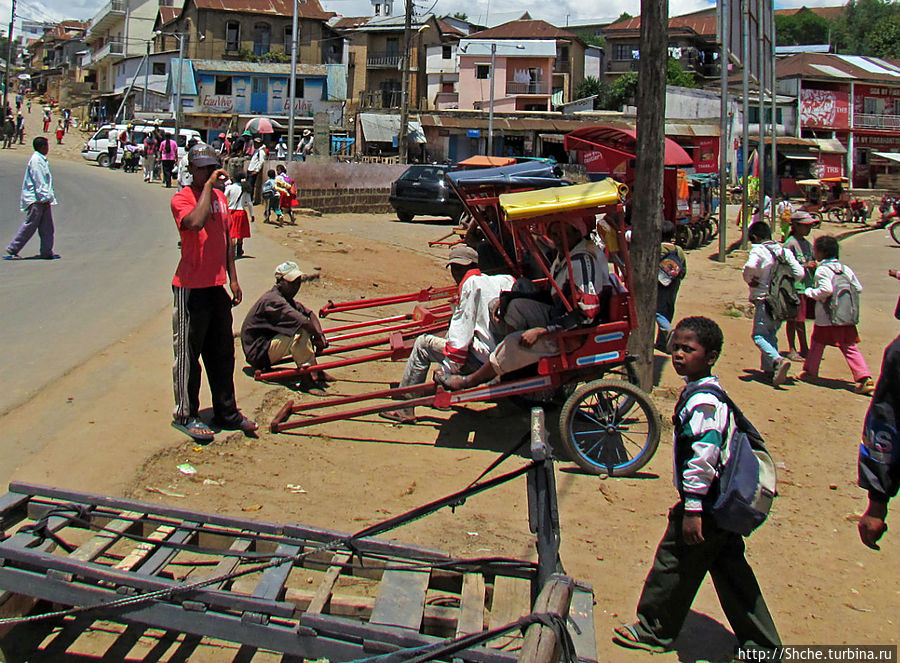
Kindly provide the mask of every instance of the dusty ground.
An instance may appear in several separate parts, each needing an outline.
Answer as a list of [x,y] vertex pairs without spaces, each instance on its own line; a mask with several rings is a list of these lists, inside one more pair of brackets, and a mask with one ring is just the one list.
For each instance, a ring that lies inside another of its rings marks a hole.
[[[353,531],[463,487],[526,431],[526,414],[509,404],[448,412],[421,409],[419,425],[401,428],[371,417],[255,439],[231,436],[204,447],[182,442],[167,428],[166,413],[170,406],[166,373],[170,360],[163,313],[156,323],[61,383],[28,406],[36,413],[69,395],[114,388],[98,384],[104,375],[130,375],[128,393],[109,393],[103,413],[78,410],[63,423],[72,451],[36,459],[23,477],[85,490],[99,490],[206,511]],[[748,540],[748,554],[786,644],[897,643],[900,591],[893,581],[900,561],[900,539],[891,531],[880,554],[865,549],[857,539],[855,521],[866,501],[855,483],[855,460],[861,420],[869,401],[848,391],[849,381],[834,380],[822,388],[797,382],[777,391],[754,380],[759,357],[749,338],[749,321],[741,316],[746,291],[737,272],[745,256],[737,252],[723,265],[707,259],[711,248],[690,252],[689,276],[678,303],[678,316],[701,313],[715,318],[724,328],[727,345],[717,369],[724,384],[762,432],[781,467],[780,495],[769,523]],[[671,484],[671,445],[666,431],[658,453],[637,478],[605,480],[579,473],[568,462],[559,462],[557,478],[562,522],[562,559],[569,573],[594,585],[599,660],[639,661],[648,655],[620,650],[608,640],[612,627],[630,619],[675,494]],[[299,296],[315,309],[326,302],[407,292],[421,285],[448,283],[438,252],[423,249],[425,240],[441,236],[448,227],[438,224],[399,224],[384,216],[354,215],[335,218],[300,217],[297,227],[263,230],[320,278],[304,286]],[[394,532],[393,537],[459,554],[533,557],[533,541],[527,530],[524,482],[515,482],[473,499],[454,513],[442,512]],[[729,660],[732,641],[710,582],[701,591],[676,653],[658,657],[662,661]],[[115,648],[116,632],[103,625],[61,649],[47,638],[47,660],[84,660],[77,654],[146,660],[177,660],[179,644],[152,630],[130,648]],[[241,405],[265,424],[287,398],[310,400],[283,387],[260,385],[241,373],[236,380]],[[353,393],[399,380],[403,365],[381,362],[336,371],[335,393]],[[865,312],[877,304],[864,299],[863,351],[873,371],[897,327]],[[660,356],[661,377],[653,396],[665,422],[669,418],[680,382]],[[212,644],[196,649],[190,660],[233,660],[235,648]],[[847,376],[841,357],[831,351],[821,368],[824,375]],[[199,471],[193,480],[180,475],[175,465],[188,461]],[[144,441],[142,449],[120,441],[125,435]],[[287,484],[300,484],[306,493],[291,493]],[[172,497],[149,491],[151,487],[184,496]],[[514,457],[504,467],[517,467],[523,460]],[[154,455],[137,467],[134,459]]]

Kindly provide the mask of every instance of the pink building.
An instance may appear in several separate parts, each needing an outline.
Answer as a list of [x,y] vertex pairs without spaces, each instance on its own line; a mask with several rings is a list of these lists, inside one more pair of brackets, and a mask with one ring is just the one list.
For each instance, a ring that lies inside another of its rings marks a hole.
[[554,66],[557,56],[557,46],[555,40],[475,39],[462,39],[458,50],[459,62],[459,109],[490,110],[491,98],[492,60],[494,72],[493,108],[495,112],[551,110],[551,101]]

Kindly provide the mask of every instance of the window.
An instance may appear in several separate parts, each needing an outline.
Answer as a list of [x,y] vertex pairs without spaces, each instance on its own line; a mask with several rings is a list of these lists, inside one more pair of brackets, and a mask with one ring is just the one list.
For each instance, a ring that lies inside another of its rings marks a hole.
[[893,102],[893,114],[896,115],[900,115],[900,99],[894,97]]
[[271,29],[269,23],[257,23],[254,27],[254,55],[258,56],[267,54],[270,50],[271,34]]
[[613,51],[613,59],[618,61],[631,60],[633,47],[631,44],[615,44]]
[[879,103],[880,99],[873,97],[864,97],[864,114],[872,115],[880,113],[879,108]]
[[[284,41],[283,39],[285,53],[290,54],[292,50],[292,43],[293,31],[291,25],[284,26]],[[299,40],[299,33],[298,35],[298,42]]]
[[252,95],[266,95],[268,92],[268,79],[264,77],[252,77]]
[[237,51],[240,47],[240,23],[236,21],[227,21],[225,28],[225,51]]
[[166,62],[153,62],[152,65],[152,75],[166,75]]
[[386,39],[386,55],[389,57],[395,57],[400,55],[399,38],[394,37],[390,37]]
[[441,93],[454,93],[455,91],[454,87],[454,83],[450,82],[443,82],[441,85]]
[[232,78],[229,76],[215,76],[215,95],[232,95]]
[[295,99],[303,99],[305,95],[305,79],[301,78],[295,78]]
[[476,64],[475,73],[476,79],[480,79],[484,80],[489,78],[490,74],[490,64]]
[[569,58],[569,46],[563,46],[559,48],[557,55],[557,60],[560,60],[564,62],[568,62]]
[[442,59],[446,60],[451,59],[452,55],[452,47],[449,45],[442,45]]

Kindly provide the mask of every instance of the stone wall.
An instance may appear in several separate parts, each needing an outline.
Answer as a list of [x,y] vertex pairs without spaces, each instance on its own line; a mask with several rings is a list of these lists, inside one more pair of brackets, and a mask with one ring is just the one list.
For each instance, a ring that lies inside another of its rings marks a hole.
[[393,210],[388,201],[390,188],[319,189],[312,189],[300,188],[298,192],[298,199],[300,207],[309,208],[325,213],[388,213]]

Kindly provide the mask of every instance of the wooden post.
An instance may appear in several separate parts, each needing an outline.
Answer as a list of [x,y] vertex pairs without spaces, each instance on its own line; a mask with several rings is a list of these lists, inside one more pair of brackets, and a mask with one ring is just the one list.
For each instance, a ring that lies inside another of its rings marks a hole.
[[668,4],[657,0],[641,0],[640,64],[637,97],[637,153],[633,194],[631,257],[633,291],[636,299],[637,326],[630,338],[630,352],[638,357],[635,368],[642,388],[649,391],[652,387],[653,350],[661,226],[663,206],[663,187],[665,120],[665,96],[667,61],[667,38]]
[[[539,624],[532,624],[527,628],[519,657],[519,663],[554,663],[560,659],[561,643],[557,638],[553,629]],[[563,575],[553,575],[544,587],[534,604],[532,613],[539,614],[554,614],[564,619],[568,616],[574,585],[572,579]]]

